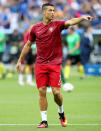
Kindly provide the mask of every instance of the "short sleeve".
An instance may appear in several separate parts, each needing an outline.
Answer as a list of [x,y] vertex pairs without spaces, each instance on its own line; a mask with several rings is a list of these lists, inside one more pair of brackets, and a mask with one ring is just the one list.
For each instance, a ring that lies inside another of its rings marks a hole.
[[31,31],[30,31],[28,40],[32,42],[34,42],[36,38],[34,31],[34,28],[32,27]]
[[65,22],[66,21],[57,21],[58,26],[60,30],[61,31],[65,29],[66,29]]
[[1,37],[2,42],[1,43],[3,42],[3,44],[6,40],[5,34],[2,34]]

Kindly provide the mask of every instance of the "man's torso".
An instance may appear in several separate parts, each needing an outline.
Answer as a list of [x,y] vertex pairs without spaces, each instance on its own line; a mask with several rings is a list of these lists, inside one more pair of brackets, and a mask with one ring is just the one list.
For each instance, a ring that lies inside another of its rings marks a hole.
[[[78,34],[74,33],[72,35],[68,35],[66,39],[67,39],[68,47],[68,51],[71,51],[74,47],[75,49],[75,47],[78,41],[79,42],[80,42],[80,38]],[[80,49],[78,49],[74,52],[73,53],[72,55],[79,55],[80,53]]]
[[61,36],[61,31],[59,27],[57,22],[56,21],[52,21],[50,24],[46,25],[45,26],[42,22],[34,26],[34,31],[36,43],[37,49],[37,57],[36,64],[61,64],[62,62],[62,51]]

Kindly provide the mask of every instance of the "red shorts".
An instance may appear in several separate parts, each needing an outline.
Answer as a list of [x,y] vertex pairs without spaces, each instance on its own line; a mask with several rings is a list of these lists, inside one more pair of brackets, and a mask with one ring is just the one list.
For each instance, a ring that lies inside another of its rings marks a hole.
[[37,85],[37,89],[38,88],[45,86],[48,86],[60,88],[61,86],[61,65],[36,65],[35,68],[35,76]]
[[24,65],[25,63],[25,59],[23,58],[21,63]]

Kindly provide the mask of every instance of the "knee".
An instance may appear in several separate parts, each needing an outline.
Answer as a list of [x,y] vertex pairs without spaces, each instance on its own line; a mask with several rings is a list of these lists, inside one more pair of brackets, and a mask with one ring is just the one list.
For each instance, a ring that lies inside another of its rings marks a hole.
[[41,87],[40,89],[39,87],[39,93],[40,97],[45,97],[46,95],[46,88],[45,87]]
[[60,90],[58,89],[53,89],[53,93],[54,97],[58,97],[60,94]]

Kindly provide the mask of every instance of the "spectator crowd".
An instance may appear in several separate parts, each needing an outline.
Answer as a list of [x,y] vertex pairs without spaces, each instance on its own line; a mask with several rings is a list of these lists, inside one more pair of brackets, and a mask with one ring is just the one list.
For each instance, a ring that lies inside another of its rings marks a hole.
[[80,16],[88,14],[92,16],[97,19],[92,21],[91,25],[93,28],[97,28],[101,27],[101,0],[0,0],[0,28],[10,29],[14,30],[16,28],[19,30],[23,31],[24,30],[28,27],[27,26],[33,23],[37,23],[41,20],[42,20],[41,10],[40,6],[44,3],[50,2],[56,5],[56,19],[69,19],[73,17],[80,17]]

